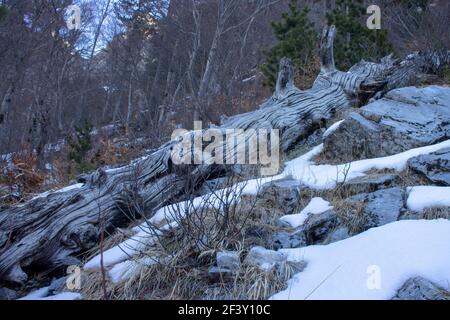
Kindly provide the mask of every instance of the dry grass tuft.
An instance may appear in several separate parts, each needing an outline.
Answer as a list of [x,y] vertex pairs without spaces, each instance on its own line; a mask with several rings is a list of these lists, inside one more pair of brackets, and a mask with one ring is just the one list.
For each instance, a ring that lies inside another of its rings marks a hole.
[[[287,263],[269,272],[262,271],[256,267],[245,265],[240,269],[232,274],[213,278],[208,273],[209,267],[213,265],[213,259],[202,259],[185,250],[181,250],[176,253],[164,264],[160,263],[150,266],[139,266],[134,270],[130,278],[117,284],[108,281],[106,285],[108,294],[107,299],[124,300],[153,300],[157,299],[172,300],[186,299],[191,300],[227,300],[231,299],[248,300],[264,300],[276,293],[286,288],[286,282],[296,273],[300,271],[298,265]],[[85,275],[82,294],[85,299],[94,300],[104,299],[101,272],[90,272]],[[156,252],[147,252],[153,256]]]
[[12,166],[8,167],[6,163],[0,169],[2,173],[0,180],[0,184],[10,185],[17,185],[26,193],[31,193],[38,192],[41,190],[44,179],[44,174],[37,169],[37,156],[33,153],[22,153],[14,154],[12,160]]
[[[122,300],[135,299],[244,299],[258,300],[267,298],[286,287],[286,282],[298,269],[298,265],[287,263],[271,272],[265,272],[243,263],[241,269],[230,274],[219,277],[210,275],[208,269],[216,264],[216,252],[223,250],[239,251],[242,261],[251,247],[259,245],[269,248],[271,244],[270,237],[280,228],[276,226],[277,219],[284,214],[275,208],[269,200],[250,195],[242,195],[241,201],[228,209],[227,226],[223,226],[218,219],[219,212],[215,209],[209,208],[193,214],[189,218],[178,221],[180,226],[164,233],[156,243],[149,247],[140,257],[167,257],[154,265],[138,265],[132,272],[128,279],[116,284],[108,280],[107,287],[108,299],[118,299]],[[104,299],[101,272],[91,272],[86,275],[87,285],[83,286],[83,297],[87,299]]]
[[450,219],[450,207],[446,207],[448,208],[435,208],[427,209],[422,212],[420,216],[420,219],[432,220],[441,219]]

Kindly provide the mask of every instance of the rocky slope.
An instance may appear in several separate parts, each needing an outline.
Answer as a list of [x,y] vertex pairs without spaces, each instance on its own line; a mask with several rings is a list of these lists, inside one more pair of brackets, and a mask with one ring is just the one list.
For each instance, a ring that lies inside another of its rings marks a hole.
[[[273,177],[248,181],[240,186],[239,197],[231,202],[247,203],[253,198],[259,221],[245,232],[246,238],[256,232],[258,241],[242,242],[239,250],[230,246],[210,252],[211,258],[199,265],[197,277],[209,279],[203,286],[204,295],[196,298],[235,298],[228,292],[220,291],[217,287],[240,277],[250,269],[266,275],[270,274],[273,282],[289,280],[287,285],[271,286],[267,296],[250,296],[250,298],[305,299],[449,299],[450,259],[450,183],[449,179],[450,121],[450,87],[429,86],[424,88],[408,87],[391,91],[382,99],[371,103],[332,126],[323,136],[323,142],[302,156],[286,162],[283,173]],[[155,255],[158,235],[148,231],[149,223],[133,228],[135,235],[90,260],[84,265],[86,282],[105,268],[109,291],[116,292],[123,290],[124,285],[135,286],[143,277],[144,269],[157,276],[155,264],[162,264],[168,269],[175,257],[166,254],[171,250]],[[179,228],[185,227],[178,216],[180,205],[161,208],[150,221],[151,225],[159,225],[162,233],[168,232],[173,236]],[[224,211],[225,193],[213,197],[206,195],[184,203],[184,216],[189,216],[206,207]],[[83,291],[82,298],[95,298],[98,288]],[[235,190],[232,185],[224,190]],[[48,289],[43,297],[51,295]],[[52,294],[65,290],[61,288]],[[216,289],[216,295],[209,294]],[[12,295],[6,291],[2,295]]]

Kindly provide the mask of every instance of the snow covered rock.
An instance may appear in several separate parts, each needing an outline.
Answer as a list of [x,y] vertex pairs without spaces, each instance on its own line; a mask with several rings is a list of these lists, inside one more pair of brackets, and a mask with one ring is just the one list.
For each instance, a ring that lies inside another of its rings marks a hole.
[[408,162],[409,167],[413,170],[421,173],[427,177],[431,181],[436,184],[450,186],[450,148],[446,148],[431,154],[426,155],[422,155],[411,159]]
[[223,268],[232,270],[236,270],[240,269],[240,256],[239,252],[231,251],[221,251],[216,254],[217,265],[219,268]]
[[302,222],[301,224],[296,223],[295,226],[299,225],[296,230],[292,232],[283,231],[275,234],[272,239],[273,246],[275,249],[298,248],[309,245],[327,243],[344,239],[348,237],[348,231],[343,230],[343,227],[335,211],[331,210],[334,207],[330,207],[328,202],[326,202],[328,205],[320,210],[323,213],[313,213],[309,215],[305,214],[292,215],[296,219],[292,219],[291,224],[300,218],[301,218]]
[[411,220],[399,221],[369,230],[353,237],[327,245],[316,245],[303,248],[282,250],[288,257],[288,261],[302,261],[306,262],[306,268],[289,281],[287,289],[275,295],[272,299],[284,299],[303,300],[307,299],[318,300],[338,299],[379,300],[391,299],[396,296],[406,280],[419,275],[448,290],[450,277],[450,221],[441,219],[439,220]]
[[304,224],[309,215],[314,214],[319,214],[329,210],[333,209],[329,202],[319,197],[314,197],[310,202],[299,214],[294,214],[286,215],[280,218],[280,223],[295,228],[299,227]]
[[443,208],[450,207],[450,187],[426,186],[418,186],[414,187],[407,188],[408,193],[407,206],[408,209],[417,212],[421,212],[426,209],[439,208]]
[[295,178],[305,186],[312,189],[330,189],[335,188],[338,183],[343,183],[352,179],[366,175],[370,170],[382,170],[386,169],[393,170],[400,172],[406,169],[408,160],[419,155],[432,153],[450,147],[450,139],[434,145],[411,149],[401,153],[390,156],[378,158],[360,160],[336,165],[324,164],[316,165],[313,161],[314,157],[319,156],[325,148],[323,144],[316,147],[307,153],[297,158],[285,163],[284,175]]
[[391,91],[382,99],[374,101],[361,109],[361,114],[351,113],[337,129],[324,139],[324,156],[335,161],[349,161],[386,156],[400,153],[409,149],[420,147],[437,143],[450,137],[450,88],[439,86],[429,86],[422,88],[410,87],[402,88]]
[[379,141],[380,129],[377,124],[356,113],[350,113],[343,123],[334,131],[324,138],[324,149],[323,151],[326,158],[332,161],[347,162],[357,159],[374,158],[382,155],[379,151]]
[[342,225],[333,230],[328,236],[323,243],[326,244],[328,244],[346,239],[350,237],[351,235],[349,230],[348,227]]
[[269,272],[275,268],[279,267],[288,260],[286,255],[280,252],[275,251],[266,249],[258,246],[259,247],[253,247],[248,254],[244,262],[248,265],[257,267],[263,271]]
[[450,297],[450,292],[446,291],[430,281],[425,279],[421,277],[416,277],[408,280],[399,290],[397,294],[392,300],[448,300]]
[[404,204],[405,193],[403,189],[397,188],[392,188],[384,190],[380,190],[373,193],[361,194],[351,197],[350,200],[352,203],[361,204],[363,208],[364,221],[362,226],[362,230],[367,230],[371,228],[380,226],[397,221],[403,212],[405,211]]
[[304,228],[304,232],[307,243],[309,245],[322,243],[339,225],[339,222],[336,211],[328,211],[321,214],[311,215],[305,223]]
[[273,201],[274,206],[281,211],[286,214],[292,214],[298,206],[299,201],[300,197],[300,192],[301,184],[296,180],[287,179],[283,180],[273,181],[263,184],[259,193],[262,198],[268,200]]

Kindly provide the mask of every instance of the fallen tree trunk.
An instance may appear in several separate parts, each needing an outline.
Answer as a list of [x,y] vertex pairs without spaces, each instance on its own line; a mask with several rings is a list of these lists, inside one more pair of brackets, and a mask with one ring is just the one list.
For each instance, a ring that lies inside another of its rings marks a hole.
[[[175,166],[171,159],[171,152],[180,141],[172,140],[144,158],[139,159],[126,166],[112,170],[99,169],[76,186],[57,191],[7,210],[0,212],[0,279],[23,284],[28,279],[27,268],[39,267],[43,269],[80,264],[76,256],[97,245],[101,232],[111,233],[115,228],[127,226],[134,219],[151,216],[154,211],[180,198],[187,183],[196,185],[200,181],[225,173],[216,171],[217,165]],[[236,129],[280,129],[280,149],[286,151],[319,127],[336,113],[348,107],[362,104],[368,99],[389,89],[414,83],[421,74],[430,70],[434,71],[448,59],[448,55],[443,56],[417,53],[400,62],[388,57],[379,63],[361,62],[345,73],[335,69],[333,54],[333,42],[336,30],[333,26],[324,30],[321,43],[321,58],[322,68],[311,90],[301,91],[293,85],[293,65],[288,59],[282,59],[275,93],[258,110],[226,119],[217,130]],[[227,151],[226,157],[234,157],[238,146]]]

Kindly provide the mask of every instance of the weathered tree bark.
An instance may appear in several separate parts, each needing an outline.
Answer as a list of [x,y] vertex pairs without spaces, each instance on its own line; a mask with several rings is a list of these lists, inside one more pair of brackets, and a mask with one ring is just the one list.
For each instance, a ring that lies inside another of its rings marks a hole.
[[[41,267],[47,269],[57,266],[78,264],[76,256],[95,246],[98,242],[101,218],[108,231],[128,225],[131,220],[151,215],[156,209],[180,199],[186,184],[216,176],[213,165],[177,166],[172,163],[171,152],[180,141],[172,140],[147,156],[118,169],[106,170],[100,169],[85,178],[79,187],[51,193],[0,213],[0,279],[21,283],[27,280],[26,267]],[[280,150],[285,151],[307,136],[337,112],[366,100],[389,89],[408,84],[426,71],[434,71],[449,60],[448,54],[441,55],[416,53],[399,63],[388,56],[380,63],[361,62],[345,73],[335,69],[333,57],[333,43],[335,30],[333,26],[324,31],[321,43],[322,69],[311,89],[302,91],[294,86],[292,63],[287,59],[281,60],[276,93],[255,111],[228,118],[217,130],[224,132],[228,129],[280,129]],[[226,149],[226,157],[233,157],[238,147]]]

